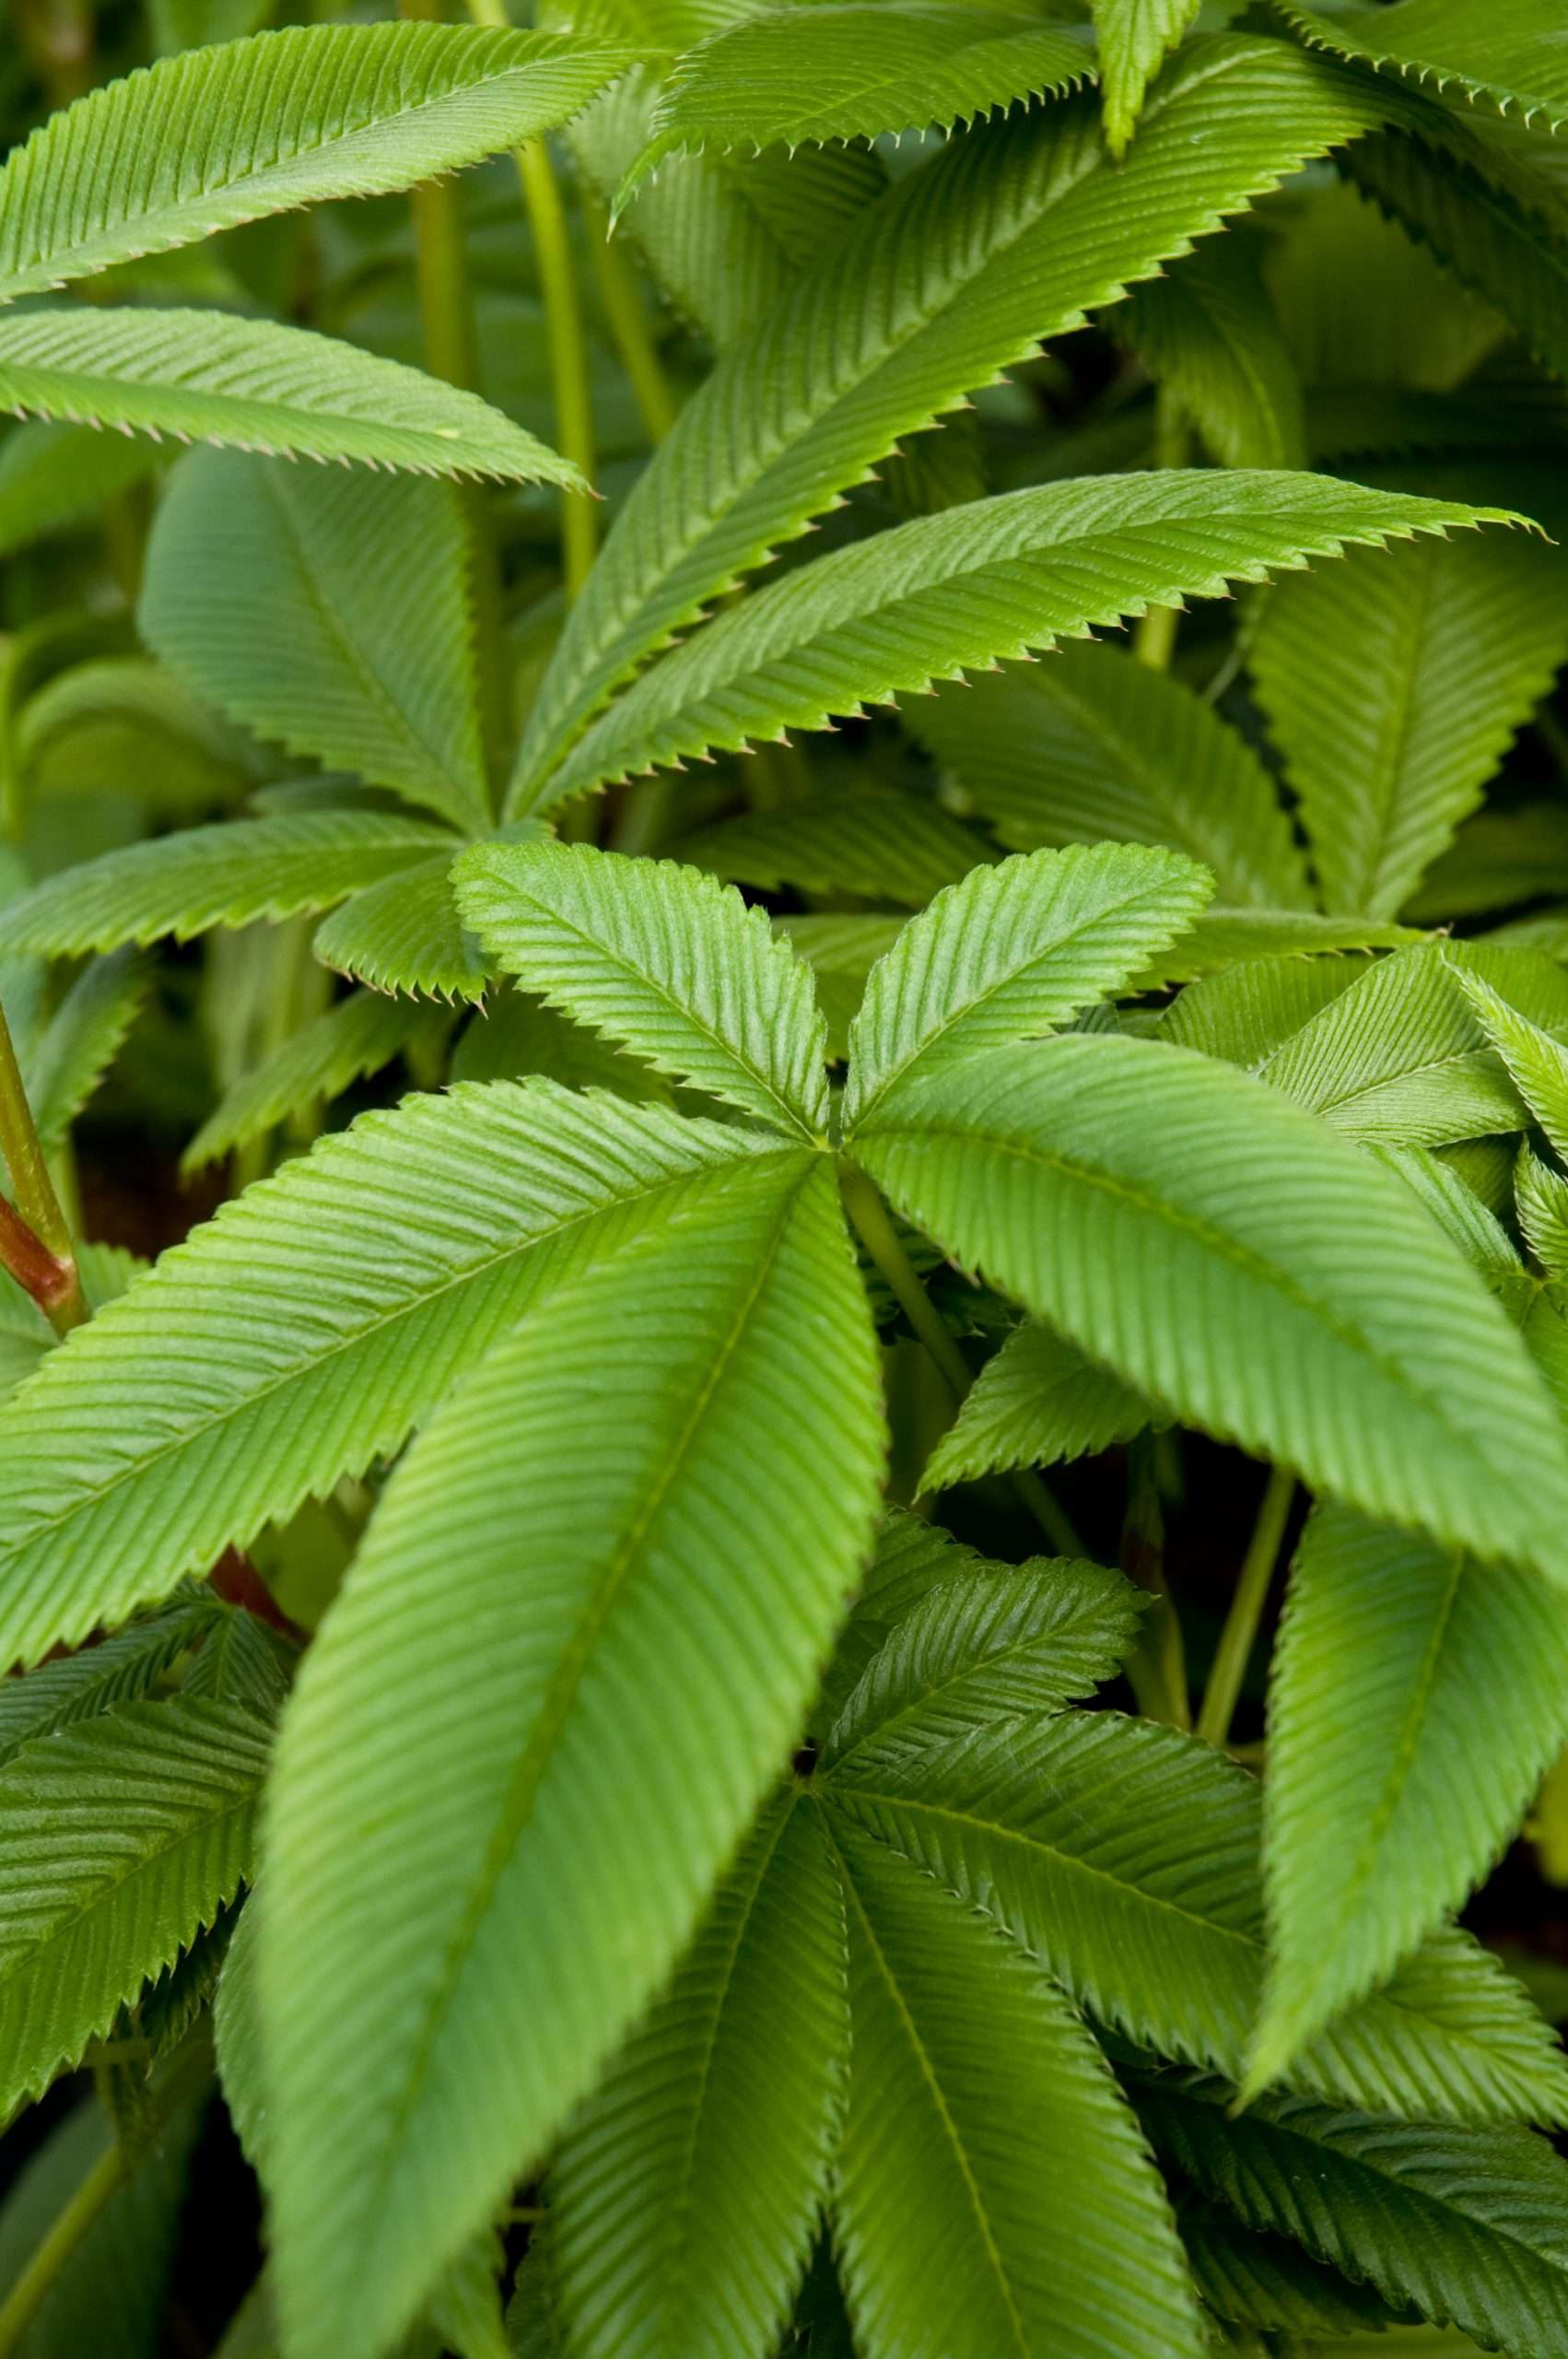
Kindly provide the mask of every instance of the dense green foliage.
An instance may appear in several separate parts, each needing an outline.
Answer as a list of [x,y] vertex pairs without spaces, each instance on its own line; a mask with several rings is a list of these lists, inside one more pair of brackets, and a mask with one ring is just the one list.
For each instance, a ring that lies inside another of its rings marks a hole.
[[1568,2355],[1568,1949],[1550,1894],[1568,1880],[1568,45],[1556,0],[538,0],[346,6],[216,0],[16,0],[0,97],[0,2359],[1162,2359]]

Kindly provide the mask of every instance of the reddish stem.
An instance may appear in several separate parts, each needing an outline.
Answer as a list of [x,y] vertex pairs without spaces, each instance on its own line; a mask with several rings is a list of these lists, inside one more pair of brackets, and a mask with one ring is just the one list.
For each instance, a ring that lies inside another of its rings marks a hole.
[[31,1297],[59,1333],[78,1323],[85,1313],[76,1265],[54,1255],[7,1201],[0,1196],[0,1262]]

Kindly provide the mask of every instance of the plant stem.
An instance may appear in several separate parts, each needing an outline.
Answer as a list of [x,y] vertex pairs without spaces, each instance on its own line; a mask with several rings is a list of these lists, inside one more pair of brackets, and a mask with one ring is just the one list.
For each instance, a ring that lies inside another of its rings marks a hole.
[[604,311],[650,440],[656,444],[673,428],[677,412],[649,324],[635,275],[626,262],[624,248],[614,241],[606,215],[592,194],[583,187],[578,194]]
[[[882,1196],[868,1176],[851,1164],[839,1163],[840,1188],[846,1210],[867,1251],[951,1391],[955,1406],[962,1403],[973,1383],[974,1376],[957,1344],[941,1320],[907,1255]],[[1059,1554],[1082,1557],[1084,1551],[1071,1522],[1038,1475],[1027,1471],[1012,1477],[1014,1491],[1038,1521]]]
[[1293,1471],[1275,1467],[1270,1473],[1213,1662],[1197,1724],[1197,1733],[1214,1746],[1225,1744],[1293,1500],[1296,1478]]
[[[1134,628],[1133,651],[1137,659],[1153,669],[1168,670],[1175,648],[1181,609],[1173,605],[1150,606]],[[1192,440],[1183,416],[1163,387],[1156,393],[1155,464],[1159,468],[1179,468],[1190,463]]]
[[[532,233],[545,311],[558,450],[591,485],[594,469],[594,447],[586,334],[572,263],[567,217],[546,146],[536,139],[515,151],[515,158]],[[565,595],[569,605],[580,591],[593,561],[597,528],[592,499],[566,490],[562,496],[562,545]],[[510,29],[505,0],[466,0],[474,22],[494,29]]]
[[1126,1663],[1127,1673],[1143,1714],[1185,1730],[1192,1726],[1181,1625],[1164,1570],[1164,1524],[1157,1479],[1153,1438],[1142,1434],[1132,1444],[1129,1451],[1129,1492],[1120,1553],[1122,1570],[1153,1599],[1144,1634]]
[[0,1006],[0,1153],[10,1174],[16,1206],[5,1205],[5,1220],[0,1225],[0,1259],[37,1303],[59,1336],[81,1323],[88,1314],[76,1269],[73,1238],[58,1201],[30,1109],[4,1008]]

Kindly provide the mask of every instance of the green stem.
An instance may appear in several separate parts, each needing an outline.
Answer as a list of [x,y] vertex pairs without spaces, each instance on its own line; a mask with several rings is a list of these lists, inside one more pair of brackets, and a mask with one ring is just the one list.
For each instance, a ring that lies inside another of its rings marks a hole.
[[[854,1165],[839,1163],[840,1188],[846,1210],[867,1251],[951,1391],[955,1407],[962,1403],[973,1383],[974,1376],[957,1344],[941,1320],[907,1255],[882,1196],[868,1176]],[[1058,1552],[1080,1557],[1085,1554],[1071,1521],[1037,1474],[1026,1472],[1013,1477],[1014,1491],[1038,1521]]]
[[1219,1643],[1197,1724],[1197,1733],[1214,1746],[1225,1743],[1280,1551],[1295,1491],[1295,1474],[1290,1470],[1277,1467],[1271,1471]]
[[58,1334],[64,1335],[88,1316],[76,1263],[74,1241],[56,1194],[33,1117],[4,1009],[0,1006],[0,1152],[10,1175],[16,1207],[5,1206],[6,1218],[0,1227],[0,1258],[39,1305]]
[[[117,2136],[77,2185],[0,2305],[0,2359],[12,2359],[44,2302],[105,2206],[125,2178],[137,2157]],[[194,2041],[181,2056],[152,2096],[149,2128],[160,2126],[211,2072],[210,2042]]]
[[1143,1635],[1125,1666],[1141,1711],[1147,1716],[1185,1730],[1192,1726],[1181,1625],[1164,1569],[1164,1522],[1157,1479],[1157,1464],[1153,1438],[1143,1434],[1131,1444],[1129,1455],[1130,1485],[1120,1553],[1123,1571],[1153,1598]]
[[[1173,657],[1181,610],[1170,605],[1151,606],[1134,627],[1133,651],[1139,661],[1156,670],[1168,670]],[[1156,393],[1155,464],[1161,468],[1180,468],[1191,463],[1191,435],[1180,410],[1163,388]]]
[[626,262],[624,247],[614,240],[605,213],[592,194],[583,187],[578,195],[604,311],[650,440],[657,443],[673,428],[677,411],[648,321],[636,276]]

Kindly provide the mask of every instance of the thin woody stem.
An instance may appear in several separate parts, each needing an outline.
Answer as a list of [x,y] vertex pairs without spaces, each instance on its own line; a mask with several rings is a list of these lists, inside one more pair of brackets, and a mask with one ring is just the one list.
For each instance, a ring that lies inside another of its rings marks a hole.
[[0,1226],[0,1262],[33,1298],[57,1332],[63,1335],[86,1318],[70,1228],[59,1203],[33,1117],[4,1009],[0,1006],[0,1154],[10,1175],[15,1204],[5,1203]]

